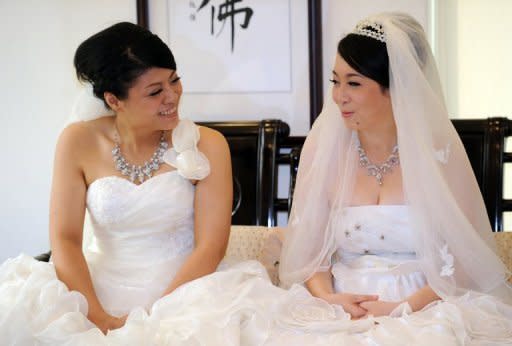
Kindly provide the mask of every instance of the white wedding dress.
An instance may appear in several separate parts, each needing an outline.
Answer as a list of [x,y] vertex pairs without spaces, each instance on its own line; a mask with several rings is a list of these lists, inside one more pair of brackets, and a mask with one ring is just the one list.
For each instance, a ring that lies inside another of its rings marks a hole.
[[0,345],[223,345],[261,345],[267,336],[272,320],[267,314],[271,306],[268,302],[284,291],[271,284],[265,269],[259,262],[251,261],[229,265],[221,263],[219,271],[182,285],[165,297],[161,297],[194,247],[194,201],[195,187],[190,180],[200,180],[209,174],[209,162],[197,148],[200,134],[196,124],[183,118],[172,133],[173,145],[164,155],[164,161],[177,169],[157,175],[139,185],[117,176],[109,176],[97,179],[87,189],[86,204],[92,227],[84,230],[84,253],[96,294],[105,310],[115,316],[129,315],[124,327],[109,332],[106,336],[86,318],[88,309],[85,297],[77,292],[70,292],[63,282],[59,281],[52,263],[39,262],[25,254],[8,260],[0,266]]
[[[280,301],[275,325],[267,345],[480,345],[512,345],[512,307],[504,304],[490,296],[469,293],[461,297],[454,297],[443,302],[434,302],[419,312],[411,313],[408,304],[402,304],[388,316],[353,321],[342,309],[314,298],[301,286],[295,285]],[[413,250],[414,238],[410,224],[408,207],[403,205],[370,205],[343,208],[330,223],[335,229],[337,249],[335,262],[331,268],[335,291],[362,294],[377,294],[383,301],[401,301],[427,284]]]
[[129,314],[125,327],[109,332],[106,337],[86,319],[87,305],[85,298],[77,292],[69,292],[65,285],[57,279],[53,264],[38,262],[24,254],[7,261],[0,267],[0,345],[219,345],[260,344],[266,337],[263,331],[269,329],[270,319],[263,314],[270,298],[284,291],[271,285],[264,268],[257,262],[245,262],[185,284],[164,298],[160,297],[193,248],[193,215],[194,185],[175,170],[155,176],[138,186],[122,178],[112,176],[98,179],[90,185],[87,194],[87,205],[94,229],[95,240],[85,252],[95,290],[105,310],[117,316]]
[[[383,317],[352,321],[341,308],[312,297],[303,286],[295,285],[288,292],[271,284],[263,266],[256,262],[243,262],[185,284],[164,298],[159,298],[193,247],[193,210],[194,186],[174,170],[154,177],[138,186],[120,177],[104,177],[92,183],[87,192],[87,207],[91,216],[95,238],[85,251],[94,286],[101,303],[108,312],[118,316],[129,314],[125,326],[104,335],[86,318],[88,304],[81,294],[69,291],[57,278],[52,264],[38,262],[24,254],[6,261],[0,268],[0,345],[323,345],[454,345],[469,344],[468,331],[477,336],[485,334],[482,344],[507,345],[507,337],[512,337],[512,322],[502,316],[512,317],[512,309],[487,296],[475,297],[469,295],[434,305],[418,313],[408,314],[406,307],[396,310],[393,317]],[[350,292],[379,294],[381,299],[400,300],[424,285],[425,280],[415,262],[410,246],[407,206],[368,206],[345,208],[342,224],[336,224],[340,258],[333,268],[336,289]],[[495,337],[494,341],[488,338],[489,333]]]

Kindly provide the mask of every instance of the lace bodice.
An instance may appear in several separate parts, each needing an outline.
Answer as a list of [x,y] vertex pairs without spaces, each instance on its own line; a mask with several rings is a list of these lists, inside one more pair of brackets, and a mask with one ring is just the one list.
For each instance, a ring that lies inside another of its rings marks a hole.
[[87,192],[87,207],[91,220],[93,237],[84,250],[94,286],[99,298],[106,310],[114,314],[122,314],[135,306],[149,307],[162,293],[170,283],[194,247],[193,205],[194,199],[194,185],[175,170],[157,175],[137,186],[126,179],[114,176],[100,178],[91,184]]
[[102,252],[108,252],[110,257],[115,257],[119,260],[130,261],[142,255],[147,258],[165,259],[191,251],[193,243],[193,209],[194,187],[189,181],[178,175],[176,170],[155,176],[140,185],[136,185],[125,179],[114,176],[101,178],[90,185],[87,194],[87,206],[91,219],[98,249]]
[[164,153],[162,160],[174,170],[158,174],[138,185],[118,176],[109,176],[97,179],[87,189],[86,204],[92,227],[84,227],[84,253],[95,290],[104,308],[113,315],[122,315],[135,306],[143,306],[147,308],[158,299],[170,284],[194,248],[194,198],[195,186],[190,182],[204,179],[211,172],[208,158],[196,148],[201,136],[197,126],[189,120],[183,118],[172,132],[173,146]]

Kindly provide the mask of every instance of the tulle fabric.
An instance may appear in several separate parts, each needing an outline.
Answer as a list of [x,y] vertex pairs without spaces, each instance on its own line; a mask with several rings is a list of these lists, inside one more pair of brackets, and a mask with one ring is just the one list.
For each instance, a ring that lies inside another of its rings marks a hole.
[[57,279],[53,265],[49,263],[41,263],[26,255],[21,255],[5,262],[0,268],[0,334],[3,345],[107,345],[111,346],[142,345],[262,345],[269,335],[272,320],[268,313],[269,299],[283,293],[280,289],[269,284],[265,269],[257,262],[246,262],[188,283],[180,287],[171,294],[154,302],[148,310],[131,300],[132,296],[124,296],[126,306],[130,306],[129,316],[124,327],[104,335],[87,318],[87,302],[79,292],[70,292],[62,282]]
[[[412,227],[415,231],[414,249],[429,284],[441,298],[462,295],[469,291],[494,294],[507,302],[512,302],[512,291],[506,280],[510,274],[494,252],[495,247],[490,225],[478,186],[462,143],[448,117],[434,60],[424,33],[420,25],[408,15],[397,13],[385,13],[368,18],[373,22],[381,24],[384,30],[390,65],[390,91],[397,132],[405,201],[410,208]],[[322,111],[306,140],[302,153],[290,221],[281,257],[280,278],[285,286],[303,282],[316,272],[329,269],[335,249],[334,232],[331,223],[333,216],[349,205],[357,162],[356,134],[344,128],[339,111],[331,98],[327,97]]]
[[399,307],[391,316],[374,317],[358,320],[352,320],[337,306],[332,306],[321,300],[311,296],[303,286],[293,285],[287,295],[278,302],[279,308],[276,313],[279,319],[276,327],[272,329],[265,345],[351,345],[422,345],[426,346],[437,345],[469,345],[473,346],[512,345],[511,319],[503,316],[512,316],[511,308],[490,296],[475,295],[469,292],[462,296],[450,298],[442,302],[435,302],[420,311],[412,313],[406,308]]
[[106,107],[103,101],[93,95],[93,86],[89,83],[85,83],[82,88],[75,101],[72,107],[70,116],[67,123],[71,123],[81,121],[87,121],[99,118],[101,117],[114,115],[114,112]]
[[[338,306],[332,306],[319,299],[312,297],[302,285],[291,285],[289,293],[280,299],[278,319],[269,339],[269,345],[304,343],[311,345],[512,345],[512,307],[505,304],[495,297],[469,292],[463,295],[434,302],[420,311],[413,313],[408,303],[402,303],[391,312],[390,316],[374,317],[355,321]],[[421,263],[414,251],[413,241],[416,231],[412,226],[411,207],[404,205],[370,205],[344,208],[332,216],[331,225],[333,229],[336,249],[334,262],[331,269],[335,291],[362,294],[377,294],[382,301],[401,301],[425,286],[427,278],[422,271]]]

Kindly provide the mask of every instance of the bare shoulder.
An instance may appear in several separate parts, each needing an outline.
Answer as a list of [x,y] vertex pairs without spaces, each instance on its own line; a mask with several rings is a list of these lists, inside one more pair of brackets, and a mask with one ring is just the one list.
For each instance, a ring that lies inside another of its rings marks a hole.
[[200,150],[206,153],[217,154],[225,154],[229,155],[229,147],[227,141],[223,135],[219,131],[203,126],[199,127],[200,134],[200,138],[198,146]]
[[59,137],[57,144],[57,150],[63,150],[75,152],[79,152],[81,148],[82,148],[92,141],[93,135],[89,125],[84,122],[79,122],[68,125],[62,132]]
[[56,154],[71,158],[75,161],[80,159],[95,152],[98,146],[100,139],[105,136],[105,130],[108,119],[97,119],[97,120],[78,122],[68,125],[61,133],[58,140],[56,150]]

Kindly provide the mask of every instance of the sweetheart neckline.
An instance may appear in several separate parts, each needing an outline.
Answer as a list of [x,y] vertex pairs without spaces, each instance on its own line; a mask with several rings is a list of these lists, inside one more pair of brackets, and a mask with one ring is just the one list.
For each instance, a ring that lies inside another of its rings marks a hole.
[[365,205],[353,205],[344,207],[344,209],[348,209],[365,208],[379,208],[383,207],[396,208],[401,208],[408,207],[408,205],[406,204],[367,204]]
[[142,184],[137,184],[125,178],[116,175],[112,175],[101,177],[96,179],[91,183],[89,185],[87,189],[88,191],[94,185],[98,182],[104,180],[120,180],[124,181],[130,185],[137,188],[142,186],[151,181],[156,179],[161,176],[168,175],[168,174],[177,172],[178,170],[175,170],[177,169],[165,172],[155,175],[141,183]]

